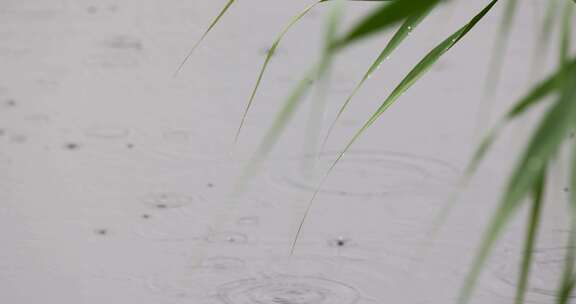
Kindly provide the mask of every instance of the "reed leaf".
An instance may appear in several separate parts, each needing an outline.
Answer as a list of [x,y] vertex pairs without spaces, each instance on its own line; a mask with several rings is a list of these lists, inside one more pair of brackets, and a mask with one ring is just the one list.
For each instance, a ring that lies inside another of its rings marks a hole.
[[559,90],[559,82],[565,73],[570,73],[576,70],[576,60],[572,60],[561,67],[552,75],[537,85],[523,98],[514,104],[514,105],[496,125],[493,129],[491,129],[481,142],[474,155],[465,172],[465,176],[469,177],[474,173],[486,154],[493,144],[501,130],[505,125],[523,114],[528,110],[542,101],[548,96],[552,95]]
[[178,75],[184,66],[196,50],[204,40],[225,14],[236,0],[228,0],[228,1],[219,13],[213,20],[197,42],[193,46],[189,51],[180,64],[174,74],[176,76]]
[[489,4],[476,15],[465,25],[442,42],[429,52],[405,77],[367,121],[356,133],[341,152],[331,168],[333,168],[345,153],[366,130],[393,104],[399,99],[401,95],[405,92],[425,74],[429,71],[432,67],[442,56],[462,39],[469,31],[473,29],[476,25],[492,8],[499,0],[492,0]]
[[564,74],[576,69],[576,60],[572,60],[571,62],[563,66],[550,76],[535,86],[528,94],[513,105],[513,106],[499,122],[495,126],[490,129],[480,142],[467,166],[456,190],[449,198],[446,204],[440,209],[433,222],[430,235],[432,236],[436,234],[445,221],[453,207],[459,194],[467,185],[490,150],[505,126],[509,123],[525,113],[527,111],[541,102],[547,97],[556,93],[559,89],[559,81]]
[[275,144],[283,130],[301,102],[304,96],[312,85],[316,81],[327,71],[334,55],[334,49],[332,46],[334,42],[336,33],[336,26],[341,17],[340,12],[341,0],[336,0],[335,6],[328,19],[328,24],[326,34],[326,41],[321,59],[316,65],[309,70],[292,91],[274,120],[272,126],[265,135],[256,152],[244,170],[240,179],[240,184],[237,188],[237,191],[241,191],[243,187],[243,183],[258,171],[259,166],[262,161],[269,153]]
[[517,8],[518,0],[507,0],[505,8],[498,31],[496,42],[490,64],[486,82],[486,92],[488,97],[492,96],[497,89],[497,85],[499,82],[501,72],[502,62],[508,43],[513,22]]
[[489,4],[476,15],[465,25],[438,45],[423,58],[407,75],[394,90],[384,102],[356,134],[352,138],[341,152],[340,152],[335,160],[328,169],[320,182],[307,206],[306,212],[300,222],[298,231],[294,238],[291,250],[293,254],[303,226],[312,207],[314,201],[317,195],[330,174],[344,155],[361,135],[375,122],[386,109],[390,106],[426,72],[436,63],[438,59],[457,43],[487,14],[499,0],[492,0]]
[[341,38],[335,43],[335,48],[343,48],[359,40],[377,33],[389,27],[394,24],[402,21],[410,17],[428,10],[444,0],[425,0],[421,1],[405,0],[396,0],[389,4],[385,4],[368,16],[363,19],[350,31]]
[[[276,143],[280,135],[283,131],[311,85],[315,81],[322,75],[326,68],[330,63],[333,56],[350,42],[347,38],[336,38],[328,45],[327,45],[319,63],[309,70],[292,91],[285,102],[274,120],[272,127],[268,130],[255,153],[250,164],[247,166],[248,170],[241,175],[244,177],[254,175],[255,169],[259,166],[256,164],[266,157]],[[374,21],[368,21],[375,18],[374,14],[365,17],[365,21],[361,21],[359,25],[355,27],[343,37],[348,37],[353,35],[355,40],[365,33],[373,33],[376,31],[382,31],[409,17],[409,14],[414,14],[423,8],[428,9],[430,6],[417,5],[417,9],[410,5],[413,0],[397,0],[378,9],[379,13],[378,16],[390,16],[397,13],[401,14],[402,18],[394,18],[375,23]],[[374,24],[377,28],[370,31],[366,28],[366,24]],[[427,0],[422,2],[431,3],[435,4],[443,0]],[[404,6],[398,7],[397,3],[402,3]]]
[[322,143],[321,152],[324,148],[334,128],[351,101],[361,88],[366,81],[370,78],[383,63],[409,35],[430,12],[430,8],[407,18],[394,35],[376,59],[372,64],[346,100],[339,109],[336,116],[332,122]]
[[544,196],[545,178],[546,170],[544,169],[542,174],[539,177],[532,190],[533,200],[526,227],[526,237],[523,250],[522,260],[520,266],[520,272],[518,280],[518,284],[516,289],[515,304],[524,304],[526,292],[528,286],[536,240],[537,234],[541,223],[542,207]]
[[[267,53],[263,64],[256,79],[256,81],[242,115],[241,121],[235,136],[235,143],[237,143],[249,112],[251,108],[269,64],[281,41],[292,27],[305,16],[318,4],[334,0],[317,0],[317,1],[307,6],[301,11],[293,17],[291,19],[278,35],[271,45]],[[391,0],[349,0],[347,1],[368,2],[382,2],[393,1]]]
[[258,75],[256,81],[254,88],[253,88],[250,96],[243,113],[240,124],[237,130],[235,137],[235,142],[239,141],[238,140],[246,119],[254,100],[268,66],[281,41],[290,29],[309,12],[316,6],[321,3],[328,0],[321,0],[313,3],[308,6],[303,10],[293,17],[276,38],[269,49],[265,58],[264,62]]
[[570,184],[568,188],[570,192],[569,199],[570,228],[567,242],[566,253],[561,281],[557,291],[557,304],[568,304],[573,291],[575,276],[576,275],[574,271],[576,256],[576,192],[573,190],[576,189],[576,144],[572,143],[572,150],[571,171],[570,180]]
[[539,69],[545,57],[547,56],[550,43],[550,40],[552,36],[551,32],[553,31],[554,22],[557,18],[558,10],[558,5],[560,0],[548,0],[546,8],[544,14],[544,19],[542,23],[541,29],[538,34],[537,42],[531,67],[531,74],[532,74]]
[[484,265],[492,249],[504,228],[511,218],[518,210],[526,196],[534,187],[547,164],[554,156],[567,134],[576,122],[573,118],[576,117],[576,90],[572,89],[576,86],[576,73],[572,71],[562,82],[562,93],[559,99],[543,118],[531,139],[509,181],[500,204],[489,224],[460,294],[458,303],[463,304],[468,302]]

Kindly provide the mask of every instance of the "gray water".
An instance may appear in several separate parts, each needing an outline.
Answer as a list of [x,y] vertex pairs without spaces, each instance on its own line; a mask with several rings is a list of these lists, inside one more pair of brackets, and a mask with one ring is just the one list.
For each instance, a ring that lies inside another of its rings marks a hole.
[[[238,145],[233,147],[233,137],[265,51],[285,22],[310,1],[238,1],[176,78],[171,77],[175,68],[225,1],[142,0],[3,0],[0,4],[0,292],[0,303],[54,303],[343,304],[402,303],[436,304],[453,302],[515,155],[529,131],[530,119],[512,126],[460,199],[445,226],[434,240],[427,237],[435,214],[452,194],[477,140],[478,126],[487,127],[536,80],[554,67],[550,64],[530,75],[536,20],[542,12],[543,1],[531,1],[521,8],[508,50],[498,93],[486,104],[482,89],[501,9],[490,15],[366,133],[337,167],[317,197],[293,256],[289,256],[291,241],[319,177],[352,134],[407,71],[425,52],[472,16],[483,4],[478,1],[460,1],[433,14],[382,67],[361,91],[337,128],[325,154],[311,158],[304,145],[308,103],[302,109],[270,158],[240,196],[229,196],[244,164],[254,150],[288,91],[317,56],[326,7],[319,7],[289,33],[270,67]],[[532,303],[551,303],[564,251],[565,228],[563,192],[549,194],[555,202],[546,211],[547,219],[535,257],[535,271],[528,297]],[[522,213],[502,240],[485,271],[473,303],[512,303],[524,217]],[[331,79],[324,128],[389,36],[367,40],[338,57]],[[345,25],[349,25],[374,4],[349,3]]]

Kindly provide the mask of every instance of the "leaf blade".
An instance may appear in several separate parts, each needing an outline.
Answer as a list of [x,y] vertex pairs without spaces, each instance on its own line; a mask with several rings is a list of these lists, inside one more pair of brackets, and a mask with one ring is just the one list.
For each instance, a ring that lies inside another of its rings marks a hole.
[[234,3],[237,0],[228,0],[228,1],[219,13],[213,20],[209,25],[209,26],[202,35],[201,37],[193,46],[189,51],[180,64],[174,74],[175,77],[180,73],[183,68],[195,51],[205,39],[212,30],[225,14]]

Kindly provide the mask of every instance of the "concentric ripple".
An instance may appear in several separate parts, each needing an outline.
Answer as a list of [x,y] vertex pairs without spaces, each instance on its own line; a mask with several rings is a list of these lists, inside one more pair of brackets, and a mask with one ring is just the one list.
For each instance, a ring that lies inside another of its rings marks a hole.
[[151,192],[139,200],[148,208],[155,210],[155,214],[151,215],[147,213],[142,217],[146,221],[139,221],[134,228],[135,235],[148,240],[165,241],[173,241],[196,240],[200,241],[204,232],[207,228],[207,219],[198,216],[198,207],[202,205],[205,201],[202,196],[192,195],[186,193],[174,192]]
[[[530,283],[528,300],[537,303],[550,303],[555,296],[559,281],[563,272],[564,260],[567,248],[563,247],[557,247],[553,248],[541,248],[534,251],[533,256],[533,261],[530,279]],[[496,290],[497,294],[513,295],[513,290],[517,286],[518,269],[521,258],[520,254],[515,251],[509,250],[503,260],[496,268],[494,275],[502,282],[506,285],[504,290]],[[576,295],[571,297],[576,300]]]
[[170,192],[160,192],[156,193],[152,193],[143,198],[142,201],[144,204],[152,208],[161,210],[166,209],[180,208],[192,204],[200,199],[193,196],[180,193]]
[[225,304],[352,304],[357,303],[360,299],[360,293],[353,287],[343,283],[322,278],[312,277],[287,276],[283,275],[269,278],[259,279],[248,279],[232,282],[221,286],[218,291],[218,296]]
[[[435,193],[445,193],[455,182],[458,176],[458,170],[447,163],[436,159],[400,153],[370,151],[348,152],[341,160],[320,191],[319,193],[333,195],[363,197],[412,194],[428,196]],[[326,153],[321,155],[315,160],[310,156],[283,163],[279,166],[272,168],[269,178],[270,182],[274,185],[294,190],[314,192],[318,184],[318,179],[307,178],[302,172],[300,163],[307,158],[311,161],[316,161],[317,166],[321,171],[330,166],[337,157],[338,153]]]

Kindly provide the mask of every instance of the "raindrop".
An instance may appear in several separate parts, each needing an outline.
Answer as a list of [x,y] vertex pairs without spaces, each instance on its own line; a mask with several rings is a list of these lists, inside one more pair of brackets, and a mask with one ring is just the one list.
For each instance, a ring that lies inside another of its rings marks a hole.
[[178,208],[192,204],[196,200],[191,196],[179,193],[163,192],[156,193],[150,194],[143,199],[143,203],[147,205],[156,209],[167,209]]
[[351,240],[342,236],[340,236],[336,238],[328,241],[328,245],[331,247],[338,248],[346,247],[350,245],[352,242]]
[[108,235],[108,230],[103,228],[100,228],[95,230],[95,234],[102,236]]
[[208,242],[213,243],[217,243],[238,244],[247,244],[249,240],[247,235],[242,233],[236,232],[221,232],[223,233],[218,233],[210,235],[207,239]]
[[15,107],[17,103],[16,102],[14,99],[7,99],[5,102],[5,106],[10,108]]
[[76,150],[80,148],[80,145],[77,143],[73,142],[69,142],[69,143],[64,144],[64,148],[68,150]]

